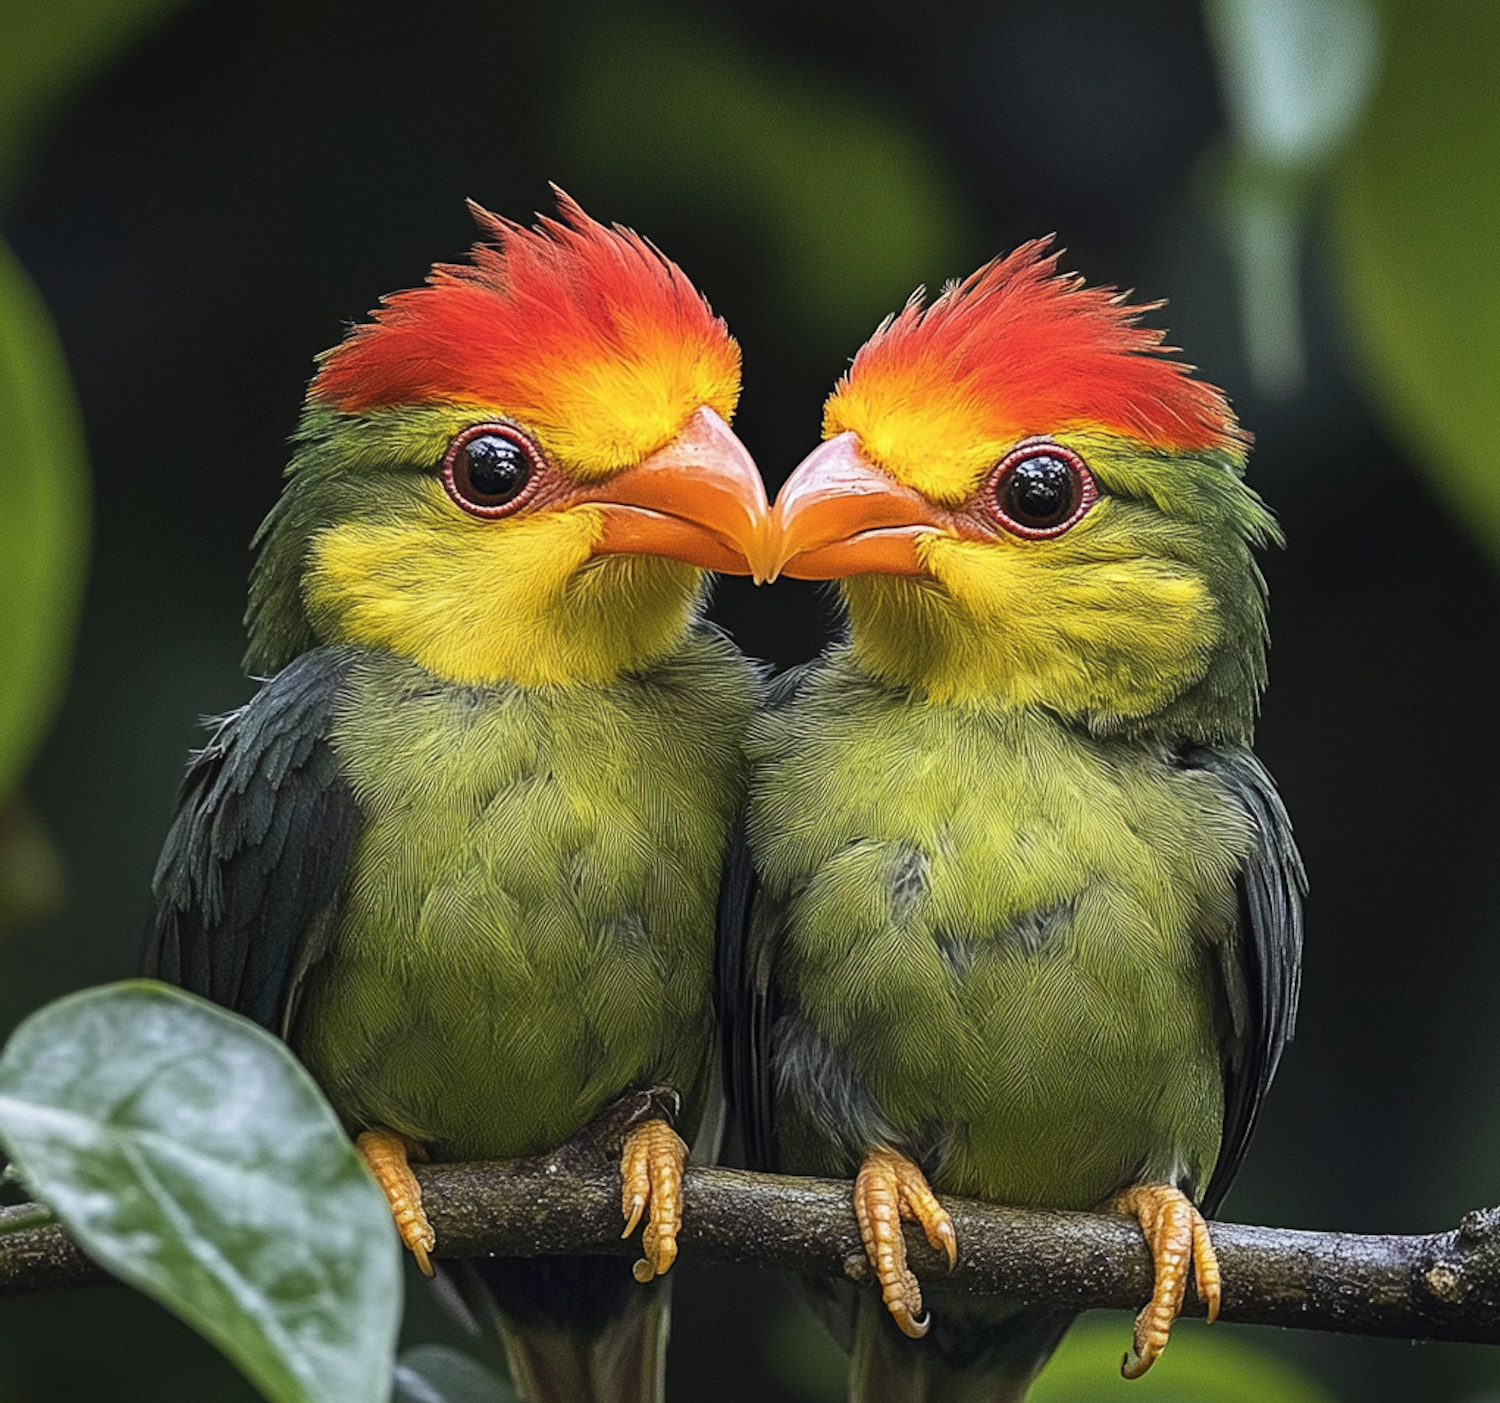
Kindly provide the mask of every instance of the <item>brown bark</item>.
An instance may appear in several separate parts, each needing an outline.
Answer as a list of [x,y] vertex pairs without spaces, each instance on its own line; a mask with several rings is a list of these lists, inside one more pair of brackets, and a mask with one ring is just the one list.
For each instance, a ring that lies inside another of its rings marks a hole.
[[[1500,1343],[1500,1208],[1469,1213],[1455,1231],[1415,1236],[1375,1236],[1212,1224],[1224,1279],[1223,1319],[1276,1326],[1423,1339]],[[1086,1308],[1138,1309],[1150,1293],[1151,1264],[1134,1221],[1106,1215],[1014,1209],[959,1199],[944,1199],[958,1232],[959,1261],[952,1273],[914,1228],[907,1232],[909,1258],[938,1309],[942,1291],[998,1293]],[[596,1168],[554,1163],[426,1165],[417,1169],[441,1256],[585,1254],[639,1254],[638,1240],[622,1241],[618,1174],[605,1165]],[[814,1275],[866,1276],[847,1183],[692,1167],[686,1176],[680,1249],[683,1259],[757,1266]],[[57,1226],[44,1226],[0,1234],[0,1294],[61,1289],[109,1280]],[[24,1210],[0,1212],[0,1230]]]

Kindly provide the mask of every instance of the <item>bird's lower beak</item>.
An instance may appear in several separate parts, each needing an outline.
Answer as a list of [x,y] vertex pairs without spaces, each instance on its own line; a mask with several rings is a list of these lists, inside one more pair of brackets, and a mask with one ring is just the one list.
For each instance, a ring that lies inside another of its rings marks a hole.
[[595,553],[644,553],[675,559],[706,569],[732,574],[757,574],[769,506],[762,479],[751,456],[723,419],[713,410],[702,406],[673,440],[635,465],[584,494],[581,499],[602,508],[605,529]]
[[918,493],[903,486],[866,459],[854,432],[844,432],[824,443],[803,460],[779,492],[766,529],[764,577],[771,579],[782,573],[795,578],[826,579],[873,573],[912,575],[926,573],[915,548],[923,535],[951,529],[951,517]]

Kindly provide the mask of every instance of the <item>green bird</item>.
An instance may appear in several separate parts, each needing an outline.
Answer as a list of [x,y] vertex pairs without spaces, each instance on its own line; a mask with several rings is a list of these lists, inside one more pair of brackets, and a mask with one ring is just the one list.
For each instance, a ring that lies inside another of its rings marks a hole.
[[951,1261],[962,1248],[936,1192],[1059,1209],[1120,1211],[1138,1217],[1157,1264],[1155,1296],[1136,1321],[1134,1377],[1161,1353],[1193,1269],[1212,1316],[1219,1301],[1219,1273],[1206,1226],[1234,1176],[1293,1022],[1299,982],[1302,870],[1274,784],[1248,748],[1265,673],[1266,591],[1250,549],[1278,537],[1270,514],[1241,480],[1248,443],[1219,391],[1190,377],[1120,296],[1057,273],[1055,255],[1035,242],[885,322],[825,405],[824,440],[783,487],[768,525],[762,574],[840,579],[849,637],[785,679],[752,732],[747,847],[757,889],[743,945],[725,945],[733,1077],[753,1163],[785,1172],[855,1177],[854,1203],[881,1298],[864,1292],[853,1327],[852,1399],[990,1403],[1021,1398],[1071,1319],[1056,1306],[949,1296],[927,1318],[901,1235],[901,1219],[915,1219]]
[[193,760],[154,881],[146,970],[241,1012],[285,1037],[324,1090],[389,1196],[401,1235],[426,1270],[434,1242],[409,1160],[505,1159],[551,1152],[603,1117],[616,1116],[626,1234],[645,1216],[642,1260],[496,1261],[474,1264],[497,1304],[514,1379],[532,1403],[649,1400],[660,1396],[666,1296],[649,1282],[672,1265],[681,1213],[682,1136],[711,1135],[712,971],[718,877],[746,778],[742,739],[760,690],[754,668],[700,616],[706,569],[743,573],[769,507],[756,467],[728,426],[739,389],[739,348],[682,272],[635,233],[597,224],[558,191],[562,217],[527,229],[472,207],[484,237],[465,266],[436,266],[425,286],[392,296],[324,358],[307,394],[284,492],[262,527],[250,594],[248,671],[268,679]]

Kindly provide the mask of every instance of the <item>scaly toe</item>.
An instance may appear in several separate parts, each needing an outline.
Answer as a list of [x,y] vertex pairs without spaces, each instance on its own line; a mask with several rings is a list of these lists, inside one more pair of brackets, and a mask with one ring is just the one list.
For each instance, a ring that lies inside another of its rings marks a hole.
[[398,1132],[382,1128],[372,1128],[357,1136],[356,1147],[388,1200],[399,1236],[427,1277],[435,1274],[429,1257],[435,1246],[435,1234],[422,1206],[421,1188],[410,1167],[411,1158],[424,1159],[425,1155],[418,1144]]
[[644,1215],[648,1215],[642,1235],[643,1256],[632,1268],[636,1281],[647,1282],[668,1270],[677,1256],[677,1236],[682,1224],[682,1180],[687,1154],[686,1146],[666,1121],[655,1117],[637,1124],[627,1133],[621,1155],[622,1211],[626,1225],[621,1237],[629,1237]]
[[930,1321],[924,1312],[920,1287],[907,1262],[905,1241],[901,1229],[902,1218],[919,1222],[933,1248],[946,1253],[951,1267],[956,1261],[956,1235],[950,1218],[938,1202],[919,1167],[908,1158],[886,1147],[867,1153],[855,1183],[854,1204],[866,1255],[881,1287],[883,1301],[896,1324],[908,1337],[919,1338],[927,1333]]
[[1107,1202],[1104,1210],[1135,1215],[1150,1248],[1155,1268],[1153,1297],[1136,1319],[1133,1337],[1135,1360],[1124,1359],[1121,1374],[1132,1379],[1142,1376],[1162,1353],[1169,1340],[1172,1323],[1182,1310],[1190,1270],[1195,1275],[1199,1296],[1204,1300],[1210,1322],[1218,1315],[1221,1295],[1220,1271],[1206,1223],[1192,1202],[1179,1190],[1167,1184],[1145,1184],[1128,1189]]
[[912,1161],[901,1159],[897,1163],[901,1217],[920,1223],[930,1245],[947,1256],[949,1269],[953,1270],[957,1260],[956,1232],[950,1216],[937,1200],[920,1169]]
[[1205,1304],[1207,1322],[1212,1323],[1218,1318],[1222,1299],[1222,1280],[1220,1268],[1206,1222],[1195,1208],[1193,1212],[1193,1258],[1196,1290],[1199,1297]]

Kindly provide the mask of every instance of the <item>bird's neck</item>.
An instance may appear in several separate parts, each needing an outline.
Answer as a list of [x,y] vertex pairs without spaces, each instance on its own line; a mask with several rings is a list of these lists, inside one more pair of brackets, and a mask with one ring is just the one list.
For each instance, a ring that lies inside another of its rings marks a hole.
[[532,529],[458,537],[427,522],[353,523],[325,532],[315,540],[303,589],[309,614],[319,640],[377,647],[410,659],[441,679],[469,687],[507,683],[536,687],[605,683],[648,666],[681,645],[697,613],[704,576],[692,566],[647,555],[589,557],[595,525],[580,510],[542,520]]
[[1213,603],[1202,583],[1190,577],[1175,581],[1172,595],[1123,607],[1107,581],[1071,578],[1060,572],[993,571],[990,562],[959,550],[944,561],[945,579],[878,575],[857,576],[844,581],[854,660],[870,675],[935,702],[1017,710],[1041,708],[1082,724],[1101,717],[1138,722],[1156,713],[1199,681],[1208,667],[1217,625]]
[[[1022,609],[1000,620],[977,614],[938,583],[913,578],[871,575],[842,581],[849,620],[848,665],[873,680],[928,704],[988,713],[1046,713],[1079,732],[1165,743],[1249,741],[1263,668],[1259,646],[1217,649],[1186,627],[1181,609],[1168,629],[1147,618],[1107,621],[1088,616],[1070,618],[1062,629],[1056,619]],[[1133,631],[1147,635],[1152,647],[1131,647]],[[1092,627],[1098,637],[1080,636]]]

